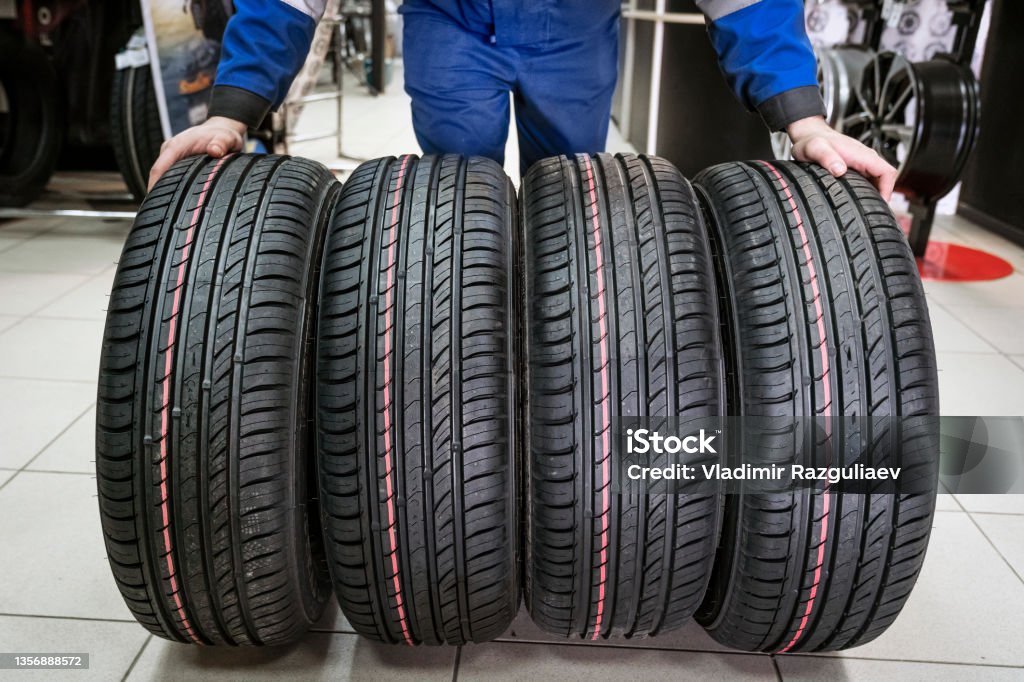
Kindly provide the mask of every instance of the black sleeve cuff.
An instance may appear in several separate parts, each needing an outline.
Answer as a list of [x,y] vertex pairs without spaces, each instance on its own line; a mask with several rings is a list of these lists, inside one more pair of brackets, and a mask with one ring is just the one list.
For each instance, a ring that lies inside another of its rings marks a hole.
[[219,116],[229,118],[245,123],[250,128],[258,128],[270,110],[271,102],[257,94],[245,89],[227,85],[214,85],[207,117]]
[[818,86],[802,86],[779,93],[758,105],[757,109],[765,123],[771,131],[784,131],[789,124],[801,119],[816,116],[824,116],[826,111]]

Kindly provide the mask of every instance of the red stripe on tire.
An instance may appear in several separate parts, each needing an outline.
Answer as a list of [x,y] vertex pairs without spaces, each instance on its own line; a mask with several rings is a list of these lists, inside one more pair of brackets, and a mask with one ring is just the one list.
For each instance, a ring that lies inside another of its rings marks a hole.
[[600,638],[603,619],[606,594],[608,534],[609,530],[608,516],[610,505],[610,421],[607,319],[605,300],[606,293],[603,275],[603,264],[602,243],[594,176],[590,156],[583,156],[586,168],[589,199],[592,207],[590,219],[594,246],[597,287],[599,340],[601,392],[601,448],[603,456],[601,465],[602,489],[601,529],[600,542],[600,561],[597,609],[593,634],[591,640]]
[[[384,341],[383,373],[384,377],[383,399],[384,405],[384,426],[385,472],[387,503],[389,548],[393,573],[392,581],[395,593],[396,607],[404,639],[409,646],[413,644],[405,613],[399,576],[399,567],[397,554],[396,517],[394,494],[394,486],[392,480],[394,458],[391,431],[392,427],[391,412],[392,405],[391,386],[392,379],[390,365],[392,350],[392,336],[394,329],[394,317],[387,320]],[[401,163],[392,200],[393,206],[389,230],[390,240],[387,252],[387,273],[385,297],[385,310],[390,310],[392,304],[398,223],[400,218],[399,205],[405,171],[410,157],[404,156]]]
[[[827,418],[831,417],[830,372],[823,307],[816,269],[803,219],[789,187],[781,173],[771,163],[761,162],[777,179],[792,210],[796,221],[796,226],[802,242],[801,247],[807,264],[814,303],[819,344],[824,400],[822,416],[826,418],[825,424],[826,438],[830,436],[830,424]],[[808,600],[805,610],[794,636],[779,652],[784,653],[792,649],[803,635],[813,609],[821,580],[828,529],[830,506],[830,496],[827,482],[822,493],[823,505],[816,566]]]
[[180,313],[181,296],[195,232],[212,183],[219,169],[228,157],[223,157],[215,163],[203,185],[189,223],[175,275],[175,287],[172,308],[164,354],[163,403],[161,410],[161,430],[159,467],[161,480],[160,485],[161,499],[160,503],[163,525],[162,537],[171,592],[177,614],[189,638],[196,644],[202,643],[192,627],[184,609],[179,590],[173,558],[173,544],[171,538],[171,522],[169,510],[168,471],[168,443],[169,417],[171,412],[170,385],[177,334],[177,320]]

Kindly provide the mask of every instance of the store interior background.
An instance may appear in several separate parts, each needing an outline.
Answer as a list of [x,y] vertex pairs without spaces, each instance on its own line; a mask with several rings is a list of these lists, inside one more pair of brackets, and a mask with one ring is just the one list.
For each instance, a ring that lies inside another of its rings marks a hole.
[[[680,632],[639,641],[561,641],[541,633],[523,612],[502,640],[484,645],[412,649],[377,645],[357,637],[334,606],[312,634],[291,648],[259,650],[216,650],[174,644],[152,637],[132,620],[109,574],[101,539],[92,462],[97,366],[107,296],[130,221],[37,216],[0,223],[0,651],[90,652],[90,671],[75,674],[75,679],[269,679],[284,675],[329,679],[634,679],[691,677],[701,679],[1023,679],[1024,670],[1024,496],[941,495],[927,561],[915,592],[896,624],[875,643],[839,654],[770,656],[727,652],[692,623]],[[1022,43],[1006,33],[982,65],[983,129],[960,199],[973,208],[972,219],[956,214],[939,215],[932,239],[984,250],[1010,262],[1013,272],[999,280],[971,283],[925,282],[938,353],[942,414],[1024,416],[1024,249],[1006,237],[1024,229],[1024,137],[1020,130]],[[701,28],[666,27],[658,149],[691,173],[715,161],[770,154],[760,121],[739,109],[715,72],[702,73],[711,52]],[[345,78],[342,148],[346,156],[363,159],[418,151],[402,81],[402,62],[396,58],[387,92],[373,97],[352,77]],[[86,206],[90,193],[117,191],[119,176],[78,171],[58,174],[39,205]],[[640,72],[634,79],[636,103],[625,135],[613,124],[608,151],[645,151],[648,83]],[[333,103],[307,105],[296,132],[321,130],[333,124]],[[334,143],[294,144],[289,152],[329,163],[338,161]],[[518,181],[518,151],[513,137],[507,150],[506,169]],[[668,2],[669,10],[688,11],[689,4]]]

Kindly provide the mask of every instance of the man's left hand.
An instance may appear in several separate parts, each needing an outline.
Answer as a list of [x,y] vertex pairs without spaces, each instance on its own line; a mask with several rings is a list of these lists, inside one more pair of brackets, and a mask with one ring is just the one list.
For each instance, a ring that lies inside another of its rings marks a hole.
[[787,127],[787,132],[793,143],[792,153],[795,160],[817,163],[838,178],[851,168],[859,172],[872,182],[886,201],[890,200],[897,177],[897,171],[876,152],[862,143],[831,128],[821,116],[815,116],[796,121]]

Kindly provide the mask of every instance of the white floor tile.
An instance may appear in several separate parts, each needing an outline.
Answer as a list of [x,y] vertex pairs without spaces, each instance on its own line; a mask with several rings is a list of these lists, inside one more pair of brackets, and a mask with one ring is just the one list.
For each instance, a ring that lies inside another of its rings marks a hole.
[[0,221],[0,237],[11,239],[33,237],[51,231],[62,218],[52,217],[40,217],[38,218],[28,218]]
[[14,476],[19,472],[13,469],[0,469],[0,486],[2,486]]
[[0,613],[112,619],[130,621],[132,617],[120,596],[107,562],[100,524],[95,481],[90,477],[80,475],[26,472],[22,471],[0,491],[0,559]]
[[1015,416],[1024,415],[1024,370],[1003,355],[967,353],[938,353],[938,359],[941,415]]
[[[947,309],[949,313],[1001,352],[1008,354],[1024,354],[1024,334],[1021,334],[1021,329],[1024,324],[1024,308],[1011,309],[1000,307],[949,305]],[[1020,293],[1024,296],[1024,290]]]
[[40,318],[29,318],[0,335],[0,376],[83,381],[95,381],[97,377],[104,324],[103,320],[63,320]]
[[16,679],[33,679],[46,680],[66,677],[77,681],[122,679],[149,634],[136,623],[123,623],[20,617],[0,617],[0,641],[5,652],[24,652],[56,654],[79,653],[89,654],[89,670],[59,671],[18,671]]
[[1024,666],[1024,620],[1019,616],[1024,610],[1024,585],[1000,557],[967,515],[958,513],[938,513],[935,517],[931,541],[922,572],[904,610],[889,629],[872,642],[835,655],[874,659]]
[[856,680],[916,680],[934,682],[960,682],[964,680],[975,682],[1008,682],[1022,679],[1024,672],[1019,669],[1005,667],[866,660],[847,658],[842,659],[810,656],[789,655],[776,657],[783,681]]
[[963,236],[971,246],[988,252],[1004,259],[1015,265],[1018,271],[1024,269],[1024,248],[997,234],[970,222],[959,216],[950,216],[952,223],[958,234]]
[[81,237],[46,234],[26,241],[0,253],[0,270],[26,272],[44,272],[92,275],[98,274],[106,269],[119,258],[124,242],[123,236]]
[[114,265],[94,278],[88,280],[82,285],[57,299],[36,313],[37,316],[74,319],[104,320],[116,269]]
[[970,512],[1004,514],[1017,514],[1024,515],[1024,494],[957,494],[956,498],[966,511]]
[[957,229],[940,220],[943,216],[936,216],[936,220],[933,226],[933,230],[930,236],[930,241],[950,243],[965,246],[971,246],[970,241]]
[[928,298],[944,305],[972,305],[1013,308],[1017,309],[1017,315],[1021,315],[1020,309],[1024,307],[1024,275],[1015,272],[1006,278],[984,282],[942,282],[926,280],[924,286]]
[[1014,355],[1009,357],[1013,360],[1018,366],[1024,369],[1024,355]]
[[935,345],[937,352],[960,352],[993,353],[998,351],[992,344],[985,340],[989,337],[977,333],[969,326],[952,314],[944,307],[933,302],[929,305],[929,309]]
[[972,517],[999,552],[1014,569],[1019,576],[1024,576],[1024,516],[1018,515],[986,514],[972,514]]
[[453,679],[456,647],[409,647],[378,644],[355,635],[308,633],[298,644],[287,647],[261,648],[227,648],[201,647],[172,643],[155,637],[149,642],[128,679],[132,681],[177,679],[198,682],[218,680],[275,681],[286,678],[308,681],[321,680],[389,680],[414,682],[435,680],[447,682]]
[[21,316],[0,314],[0,334],[21,321],[23,319]]
[[36,455],[65,429],[95,401],[96,387],[85,383],[49,382],[14,379],[0,379],[0,466],[11,468],[20,468]]
[[132,220],[120,219],[96,219],[84,220],[76,218],[63,218],[59,217],[53,220],[53,228],[48,232],[49,236],[95,237],[115,239],[123,244],[133,225]]
[[589,682],[646,679],[743,680],[774,680],[774,671],[769,656],[601,647],[559,646],[502,642],[467,646],[462,651],[458,677],[460,681],[516,681],[557,680],[564,682]]
[[8,315],[28,315],[56,300],[87,281],[87,276],[50,273],[32,273],[0,271],[0,313]]
[[44,450],[30,465],[32,470],[68,472],[95,474],[95,425],[96,415],[95,408],[92,408],[71,425],[67,430]]
[[7,234],[0,228],[0,253],[9,249],[21,243],[27,236],[16,234]]
[[607,151],[614,154],[619,153],[637,153],[638,151],[635,146],[624,138],[618,128],[614,120],[609,126],[609,130],[607,142]]
[[936,499],[936,511],[951,512],[963,512],[963,510],[957,502],[955,498],[952,494],[940,493]]

